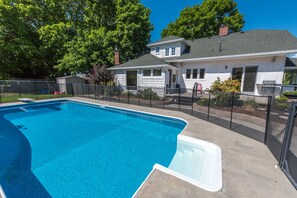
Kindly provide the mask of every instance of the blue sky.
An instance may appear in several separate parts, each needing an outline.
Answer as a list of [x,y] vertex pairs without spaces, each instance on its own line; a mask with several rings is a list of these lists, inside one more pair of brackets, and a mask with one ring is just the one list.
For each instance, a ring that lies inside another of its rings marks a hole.
[[[239,10],[244,16],[246,22],[243,30],[260,29],[274,29],[287,30],[297,37],[297,0],[234,0],[237,2]],[[202,0],[141,0],[142,3],[147,7],[151,9],[151,15],[150,19],[154,26],[154,29],[151,33],[151,41],[155,41],[161,38],[160,34],[163,28],[165,28],[169,22],[174,21],[178,18],[181,10],[187,6],[191,6],[195,4],[201,4]]]

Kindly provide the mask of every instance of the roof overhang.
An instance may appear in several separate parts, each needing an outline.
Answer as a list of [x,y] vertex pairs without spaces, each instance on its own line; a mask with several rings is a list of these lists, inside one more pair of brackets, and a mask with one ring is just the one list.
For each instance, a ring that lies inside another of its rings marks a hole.
[[182,42],[186,44],[187,45],[188,45],[185,40],[184,38],[181,38],[177,39],[165,41],[152,43],[147,45],[147,47],[152,47],[158,45],[166,44],[176,42]]
[[137,66],[133,66],[119,67],[115,67],[107,68],[107,70],[122,70],[137,69],[143,69],[158,68],[165,68],[174,69],[178,69],[178,68],[169,64],[163,64],[161,65],[151,65]]
[[293,50],[278,51],[270,52],[265,52],[257,53],[243,54],[233,55],[219,56],[209,57],[195,58],[183,59],[169,60],[165,60],[165,62],[170,62],[174,63],[183,62],[197,62],[202,61],[219,60],[234,59],[249,58],[260,57],[264,57],[278,55],[286,55],[292,53],[297,53],[297,49]]

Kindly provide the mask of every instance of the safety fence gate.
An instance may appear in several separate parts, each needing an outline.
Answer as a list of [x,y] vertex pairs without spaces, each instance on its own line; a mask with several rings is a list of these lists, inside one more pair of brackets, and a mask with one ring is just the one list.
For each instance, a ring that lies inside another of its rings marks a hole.
[[274,130],[270,124],[271,130],[268,131],[267,137],[266,144],[276,158],[279,162],[279,166],[297,190],[297,118],[296,120],[297,114],[297,102],[291,102],[290,109],[287,122],[285,126],[280,128],[282,130]]

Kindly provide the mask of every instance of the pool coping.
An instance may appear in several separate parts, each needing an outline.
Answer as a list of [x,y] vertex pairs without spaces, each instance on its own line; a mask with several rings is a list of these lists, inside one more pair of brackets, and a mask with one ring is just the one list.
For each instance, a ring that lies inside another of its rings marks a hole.
[[[153,169],[144,181],[135,195],[135,197],[225,197],[296,197],[297,193],[295,189],[283,173],[278,169],[274,169],[277,162],[269,151],[267,147],[261,143],[226,129],[210,123],[191,116],[182,112],[167,110],[153,108],[121,103],[117,103],[106,101],[101,101],[85,98],[76,97],[74,98],[62,98],[69,100],[76,100],[82,102],[90,102],[99,105],[109,105],[113,107],[118,107],[131,110],[141,111],[147,113],[153,113],[164,116],[169,116],[181,118],[186,120],[188,124],[181,133],[181,134],[215,143],[222,148],[223,183],[223,188],[218,192],[214,193],[206,191],[181,180]],[[40,102],[57,100],[61,100],[61,98],[56,99],[40,100]],[[24,103],[14,103],[9,105],[22,104]]]

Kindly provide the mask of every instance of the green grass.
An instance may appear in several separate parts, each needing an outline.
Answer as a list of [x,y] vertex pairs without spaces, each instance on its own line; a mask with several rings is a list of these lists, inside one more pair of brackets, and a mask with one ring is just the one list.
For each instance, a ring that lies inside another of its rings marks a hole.
[[36,100],[45,99],[55,98],[70,97],[73,95],[69,94],[61,94],[57,95],[49,94],[38,94],[37,96],[34,94],[20,94],[22,95],[16,94],[4,94],[4,97],[2,94],[0,97],[0,103],[18,102],[17,98],[31,98]]

